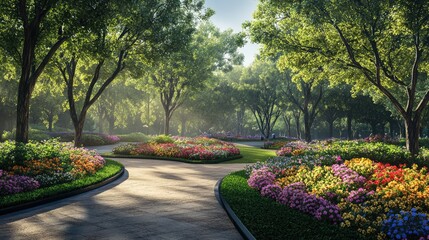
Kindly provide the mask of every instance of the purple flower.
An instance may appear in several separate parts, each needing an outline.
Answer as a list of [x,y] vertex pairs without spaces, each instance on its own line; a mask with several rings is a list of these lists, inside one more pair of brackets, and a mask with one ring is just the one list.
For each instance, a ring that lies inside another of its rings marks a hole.
[[356,172],[345,165],[343,164],[335,164],[333,165],[332,166],[332,170],[335,176],[340,178],[344,181],[343,182],[349,185],[355,185],[361,186],[366,182],[366,178],[360,175]]
[[270,198],[275,200],[277,199],[279,195],[282,190],[283,189],[279,186],[275,184],[271,184],[264,186],[261,190],[261,194],[262,196]]
[[277,199],[278,202],[291,208],[299,210],[312,216],[319,220],[324,220],[336,224],[342,221],[340,210],[336,205],[323,198],[305,192],[305,185],[301,182],[296,182],[298,183],[291,184],[285,187],[279,195]]
[[262,168],[255,170],[253,170],[251,175],[249,179],[248,180],[248,185],[251,187],[260,191],[264,187],[268,185],[274,184],[275,179],[276,175],[270,171],[266,166]]
[[39,188],[40,186],[39,182],[32,178],[31,177],[15,175],[7,175],[4,171],[0,170],[0,196],[13,194],[21,192],[30,191]]
[[374,194],[374,191],[372,191],[368,192],[367,190],[363,188],[359,188],[358,190],[354,190],[350,192],[349,196],[346,199],[346,200],[352,203],[362,203],[369,197]]

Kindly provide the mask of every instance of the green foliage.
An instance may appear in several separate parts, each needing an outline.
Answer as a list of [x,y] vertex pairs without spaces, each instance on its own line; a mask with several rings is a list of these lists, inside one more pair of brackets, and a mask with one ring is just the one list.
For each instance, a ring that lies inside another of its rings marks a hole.
[[192,90],[198,90],[203,89],[207,81],[212,77],[215,70],[231,70],[233,64],[239,64],[242,60],[242,56],[236,51],[242,42],[241,35],[232,33],[232,31],[221,32],[218,28],[208,22],[203,22],[194,33],[191,40],[179,51],[166,55],[161,59],[151,65],[147,75],[150,83],[160,95],[160,99],[165,113],[165,125],[164,134],[169,134],[169,124],[173,113],[189,99]]
[[137,145],[129,143],[131,144],[123,144],[114,148],[113,153],[119,155],[131,155],[132,151],[134,151]]
[[412,163],[413,161],[410,153],[403,148],[395,145],[383,143],[369,143],[353,141],[337,141],[326,147],[314,153],[324,155],[338,155],[346,160],[354,158],[368,158],[378,162],[382,162],[397,165],[403,163]]
[[310,216],[277,203],[268,198],[261,197],[259,193],[248,186],[245,171],[240,171],[231,174],[224,178],[221,185],[221,193],[224,198],[231,207],[235,213],[253,235],[257,239],[347,239],[361,239],[362,237],[356,232],[346,229],[341,228],[338,226],[315,220]]
[[53,139],[43,142],[31,142],[27,144],[20,143],[16,143],[13,141],[7,141],[0,144],[0,169],[8,169],[15,165],[21,165],[25,160],[42,159],[48,159],[58,157],[64,157],[63,153],[61,153],[64,146],[64,144],[57,141],[58,140]]
[[123,165],[115,161],[107,159],[105,166],[93,175],[89,176],[70,182],[52,186],[44,188],[36,189],[35,191],[27,192],[4,196],[1,197],[0,208],[8,207],[24,203],[46,198],[83,188],[87,187],[100,182],[113,176],[119,172],[123,167]]
[[261,60],[256,60],[251,67],[244,70],[241,76],[239,89],[242,95],[241,103],[249,108],[253,114],[257,123],[258,128],[261,134],[267,139],[269,138],[278,118],[282,112],[282,106],[285,94],[281,93],[284,86],[285,79],[287,79],[288,75],[279,71],[276,67],[274,61],[270,60],[263,61]]
[[395,1],[385,0],[351,1],[346,0],[332,1],[319,1],[309,0],[297,1],[265,0],[260,2],[253,21],[246,24],[253,41],[264,44],[264,53],[278,57],[278,66],[282,69],[291,69],[294,74],[294,79],[317,80],[328,79],[333,85],[343,81],[353,85],[353,92],[363,92],[369,94],[376,100],[385,99],[384,104],[399,115],[406,122],[408,143],[407,149],[413,154],[418,154],[417,142],[422,114],[429,101],[428,80],[426,76],[429,72],[429,53],[425,51],[429,46],[429,33],[427,29],[429,25],[429,1]]
[[81,142],[83,146],[94,146],[105,145],[106,143],[102,136],[89,134],[84,134],[83,136],[82,134]]
[[[35,141],[42,141],[47,140],[51,138],[46,132],[36,129],[30,129],[29,132],[29,139]],[[11,130],[13,131],[5,131],[2,136],[2,139],[7,140],[13,140],[15,137],[15,130]]]
[[157,135],[159,136],[152,137],[149,141],[149,142],[154,143],[174,143],[174,140],[171,136],[167,135]]
[[121,142],[147,142],[150,138],[146,134],[142,133],[134,132],[136,133],[134,133],[119,135],[117,136],[119,137]]

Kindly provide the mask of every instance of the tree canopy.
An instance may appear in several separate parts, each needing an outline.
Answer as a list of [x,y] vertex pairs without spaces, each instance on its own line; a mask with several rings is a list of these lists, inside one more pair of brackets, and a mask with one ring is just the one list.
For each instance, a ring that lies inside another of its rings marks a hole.
[[429,54],[426,50],[429,46],[429,2],[424,0],[406,1],[373,0],[369,1],[322,1],[312,0],[296,1],[262,0],[255,14],[255,19],[247,25],[253,40],[264,44],[265,54],[280,54],[279,64],[280,68],[290,68],[294,71],[299,71],[302,76],[309,77],[326,78],[333,82],[343,81],[353,84],[355,91],[362,91],[374,95],[383,95],[388,99],[405,122],[407,135],[407,147],[415,155],[418,151],[418,135],[422,113],[429,101],[429,91],[427,80]]

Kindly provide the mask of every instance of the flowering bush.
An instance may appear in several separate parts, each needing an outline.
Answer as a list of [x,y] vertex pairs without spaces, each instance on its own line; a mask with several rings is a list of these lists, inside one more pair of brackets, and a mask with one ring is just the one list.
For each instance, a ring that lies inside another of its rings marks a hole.
[[40,186],[39,182],[32,178],[27,176],[11,175],[8,174],[2,170],[0,170],[0,196],[5,195],[13,194],[22,192],[29,191],[39,188]]
[[193,138],[177,137],[171,137],[162,135],[157,137],[150,141],[145,143],[129,144],[121,145],[113,149],[113,153],[117,154],[134,155],[156,156],[163,157],[178,158],[194,160],[203,160],[224,159],[232,156],[236,156],[240,154],[240,151],[233,144],[214,139],[202,137]]
[[294,166],[297,167],[304,165],[312,169],[314,166],[331,165],[334,163],[338,163],[342,161],[340,156],[324,156],[312,155],[314,156],[307,155],[302,156],[282,157],[274,157],[267,159],[264,163],[258,162],[252,165],[246,165],[246,174],[249,176],[254,169],[258,169],[264,167],[268,167],[273,173],[280,174],[281,170],[287,169]]
[[[41,143],[32,142],[25,145],[12,142],[0,143],[0,194],[6,195],[26,191],[30,191],[38,188],[71,181],[94,173],[103,168],[106,163],[104,159],[93,151],[81,148],[74,148],[70,143],[61,143],[56,140],[51,140]],[[8,157],[12,160],[7,161]]]
[[305,190],[305,184],[301,182],[296,183],[291,185],[284,188],[277,198],[278,202],[291,208],[297,209],[305,213],[309,214],[313,216],[319,220],[324,220],[333,223],[337,223],[341,222],[342,218],[340,214],[340,210],[337,206],[322,198],[315,195],[306,193]]
[[391,239],[425,239],[429,238],[429,220],[427,214],[423,213],[419,213],[415,208],[412,208],[411,211],[402,211],[398,214],[394,214],[393,211],[389,211],[387,218],[383,223],[382,229],[387,235]]
[[429,236],[428,218],[429,208],[429,175],[426,167],[419,167],[415,165],[408,167],[404,165],[394,166],[387,163],[378,163],[366,158],[354,158],[343,162],[340,160],[330,165],[324,165],[317,155],[306,155],[304,156],[278,157],[246,167],[246,171],[249,175],[248,182],[249,186],[259,191],[262,196],[270,198],[282,204],[308,214],[317,219],[337,224],[342,227],[354,229],[368,238],[413,239],[425,238]]
[[307,151],[311,151],[312,150],[310,146],[306,143],[301,141],[292,141],[294,142],[289,142],[285,144],[284,145],[281,149],[276,152],[276,155],[279,156],[294,156],[307,154]]
[[281,194],[282,188],[276,184],[269,184],[261,188],[261,194],[262,196],[270,198],[276,200],[274,199],[278,199],[280,192]]
[[272,172],[270,172],[268,168],[260,168],[262,169],[255,170],[253,171],[251,176],[248,180],[248,182],[249,186],[258,190],[262,190],[265,186],[273,184],[276,177]]

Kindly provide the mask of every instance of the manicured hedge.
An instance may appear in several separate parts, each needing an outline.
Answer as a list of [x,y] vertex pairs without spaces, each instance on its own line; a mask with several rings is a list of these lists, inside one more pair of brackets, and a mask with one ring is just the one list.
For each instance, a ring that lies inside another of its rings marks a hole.
[[245,171],[240,171],[231,174],[224,178],[221,185],[221,194],[231,207],[236,214],[253,235],[257,239],[346,239],[363,239],[357,232],[341,228],[339,226],[317,221],[312,217],[295,210],[282,205],[267,198],[261,197],[258,192],[248,186]]

